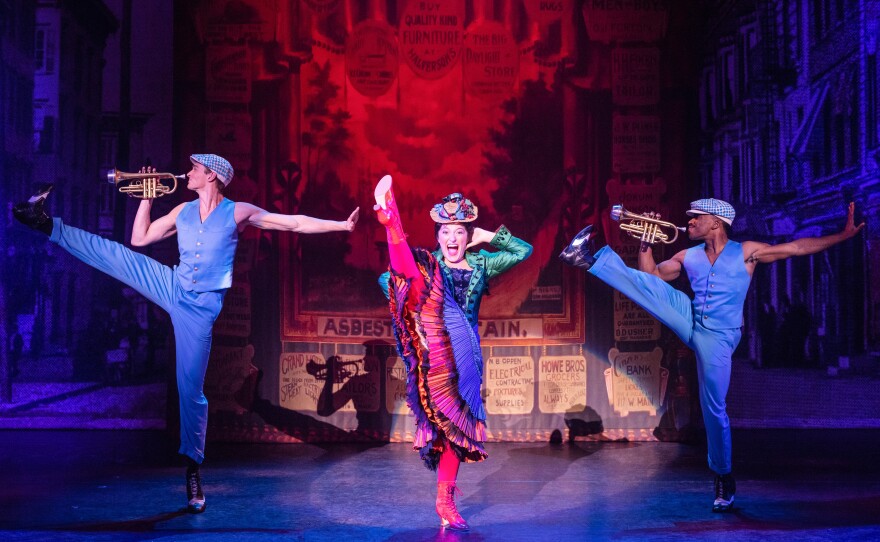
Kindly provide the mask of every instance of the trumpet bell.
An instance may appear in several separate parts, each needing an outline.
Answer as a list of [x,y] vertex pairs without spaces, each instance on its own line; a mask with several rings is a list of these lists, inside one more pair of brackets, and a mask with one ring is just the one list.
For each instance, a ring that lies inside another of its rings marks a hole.
[[107,181],[117,187],[120,193],[140,199],[153,199],[173,193],[177,189],[178,180],[186,180],[186,175],[176,175],[164,172],[136,173],[123,172],[113,168],[107,174]]

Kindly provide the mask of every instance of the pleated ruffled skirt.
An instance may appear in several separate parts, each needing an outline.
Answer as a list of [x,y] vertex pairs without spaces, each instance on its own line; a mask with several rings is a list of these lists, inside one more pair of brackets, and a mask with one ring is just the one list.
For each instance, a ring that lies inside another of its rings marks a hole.
[[488,457],[482,444],[486,441],[484,405],[480,394],[482,380],[483,360],[477,333],[444,284],[443,272],[433,255],[423,250],[414,250],[414,256],[424,276],[409,281],[392,273],[389,281],[390,303],[398,349],[407,369],[407,402],[415,417],[414,447],[430,469],[435,470],[446,439],[463,462],[478,462]]

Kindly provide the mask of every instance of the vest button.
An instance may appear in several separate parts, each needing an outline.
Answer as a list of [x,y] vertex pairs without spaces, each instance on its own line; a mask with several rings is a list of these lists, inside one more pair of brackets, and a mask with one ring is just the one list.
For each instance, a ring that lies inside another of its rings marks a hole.
[[200,258],[200,254],[196,254],[195,256],[196,258]]
[[192,281],[192,283],[196,284],[194,283],[198,282],[194,279]]
[[704,315],[703,317],[704,319],[708,319],[709,317],[708,315]]
[[198,266],[194,267],[194,271],[198,271],[198,267],[196,267]]

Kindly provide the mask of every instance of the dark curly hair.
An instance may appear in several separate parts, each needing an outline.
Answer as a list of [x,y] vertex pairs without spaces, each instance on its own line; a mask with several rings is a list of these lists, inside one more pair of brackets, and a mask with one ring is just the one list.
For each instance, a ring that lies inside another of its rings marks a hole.
[[436,240],[439,234],[441,227],[445,225],[462,225],[466,230],[468,237],[467,241],[470,242],[473,236],[475,226],[474,226],[472,222],[465,223],[457,222],[452,222],[444,224],[438,223],[435,222],[434,229],[434,235]]

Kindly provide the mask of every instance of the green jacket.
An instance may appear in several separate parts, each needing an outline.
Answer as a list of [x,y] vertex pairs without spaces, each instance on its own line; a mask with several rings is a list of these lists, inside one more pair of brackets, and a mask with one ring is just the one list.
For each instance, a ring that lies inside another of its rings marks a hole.
[[[530,244],[512,235],[506,227],[502,225],[495,234],[490,244],[499,250],[493,253],[481,249],[478,253],[466,252],[465,257],[467,262],[473,271],[467,291],[467,301],[463,309],[470,324],[474,326],[477,324],[479,309],[482,297],[488,290],[488,280],[503,273],[530,256],[533,249]],[[451,274],[442,257],[442,252],[438,249],[432,253],[443,271],[445,286],[450,292],[453,286]],[[379,282],[387,298],[389,283],[389,272],[385,272],[380,277]]]

